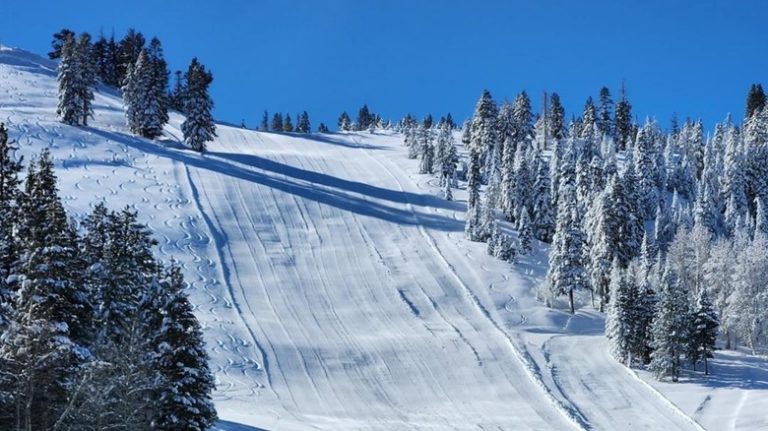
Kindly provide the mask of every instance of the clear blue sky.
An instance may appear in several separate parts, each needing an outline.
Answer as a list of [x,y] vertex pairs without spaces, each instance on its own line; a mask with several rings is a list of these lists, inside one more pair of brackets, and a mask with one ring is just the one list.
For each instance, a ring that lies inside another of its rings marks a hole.
[[315,127],[322,120],[334,128],[339,113],[346,109],[353,117],[364,102],[387,118],[399,119],[404,113],[440,115],[450,111],[458,121],[470,114],[483,88],[489,88],[497,100],[510,99],[525,88],[539,106],[543,90],[559,92],[569,115],[580,113],[587,95],[597,96],[600,87],[607,84],[615,96],[623,79],[637,117],[655,116],[665,127],[672,113],[704,119],[708,128],[730,111],[740,121],[748,88],[752,82],[768,83],[768,0],[625,0],[580,1],[568,0],[528,1],[329,0],[151,1],[54,1],[4,0],[0,6],[0,43],[40,53],[47,53],[52,33],[63,27],[98,34],[100,29],[121,36],[128,27],[135,27],[149,37],[156,35],[162,40],[171,68],[184,68],[195,55],[214,72],[213,92],[217,119],[256,126],[264,109],[291,113],[307,110]]

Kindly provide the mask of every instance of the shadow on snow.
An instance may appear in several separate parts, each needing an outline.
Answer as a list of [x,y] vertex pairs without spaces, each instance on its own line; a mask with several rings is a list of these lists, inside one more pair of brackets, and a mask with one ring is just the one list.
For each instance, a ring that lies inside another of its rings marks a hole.
[[118,132],[110,132],[94,128],[88,128],[93,133],[135,149],[181,162],[189,166],[213,172],[275,189],[343,210],[399,224],[410,225],[420,225],[442,231],[461,231],[464,227],[462,222],[451,218],[429,213],[399,209],[347,193],[343,190],[333,189],[340,185],[345,186],[356,192],[363,193],[372,193],[374,198],[379,197],[401,203],[409,202],[415,204],[447,202],[434,197],[402,192],[396,192],[294,168],[288,172],[307,179],[301,181],[317,181],[321,184],[327,184],[327,188],[312,184],[300,182],[280,171],[281,165],[274,162],[267,163],[262,159],[263,165],[275,169],[274,173],[290,177],[283,178],[263,172],[258,172],[240,167],[227,158],[222,158],[220,153],[199,154],[190,150],[182,150],[169,148]]

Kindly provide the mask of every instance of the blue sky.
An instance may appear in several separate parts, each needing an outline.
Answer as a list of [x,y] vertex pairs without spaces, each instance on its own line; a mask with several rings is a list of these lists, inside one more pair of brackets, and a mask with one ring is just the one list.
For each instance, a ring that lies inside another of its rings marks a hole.
[[123,34],[129,26],[162,40],[171,68],[184,68],[194,55],[215,73],[212,89],[218,119],[256,126],[264,109],[292,114],[307,109],[315,127],[321,120],[334,126],[342,109],[354,116],[363,102],[387,118],[398,119],[408,111],[416,115],[452,113],[457,120],[469,116],[483,88],[489,88],[497,100],[510,99],[525,88],[539,106],[543,90],[559,92],[569,115],[580,113],[587,95],[596,97],[601,85],[607,85],[615,96],[623,79],[638,119],[654,116],[666,127],[672,113],[704,119],[708,128],[731,111],[738,120],[743,114],[746,92],[753,81],[768,84],[768,31],[765,26],[768,4],[765,0],[716,1],[712,0],[495,1],[341,0],[144,1],[110,2],[102,0],[55,2],[50,1],[4,0],[0,9],[0,43],[40,53],[47,53],[52,33],[64,26],[79,31]]

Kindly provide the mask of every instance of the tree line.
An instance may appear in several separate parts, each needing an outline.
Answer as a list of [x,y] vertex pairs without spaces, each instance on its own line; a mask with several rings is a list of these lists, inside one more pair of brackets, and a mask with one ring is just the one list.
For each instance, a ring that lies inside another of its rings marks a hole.
[[[488,252],[508,261],[530,252],[532,238],[550,244],[548,275],[538,295],[552,307],[557,297],[566,295],[571,313],[576,311],[575,292],[588,292],[596,309],[607,312],[606,332],[613,354],[624,364],[648,366],[660,378],[678,379],[685,358],[694,369],[702,362],[706,371],[718,334],[729,349],[741,341],[754,351],[768,343],[768,319],[763,318],[768,305],[768,250],[765,206],[768,201],[768,110],[762,85],[754,84],[748,94],[744,122],[738,126],[729,118],[716,126],[711,136],[705,136],[702,121],[687,120],[680,126],[675,115],[668,130],[663,130],[653,119],[640,126],[632,121],[632,107],[623,88],[618,102],[614,103],[607,88],[601,88],[597,104],[589,97],[581,114],[566,124],[564,110],[556,93],[551,94],[549,110],[534,116],[528,95],[523,91],[511,102],[498,106],[488,90],[481,95],[471,119],[463,127],[461,140],[467,152],[465,173],[468,195],[465,233],[470,240],[488,242]],[[405,120],[405,141],[411,157],[420,157],[422,172],[431,173],[424,167],[434,162],[435,145],[425,127]],[[518,231],[514,238],[499,230],[499,219],[504,219]]]
[[51,156],[46,149],[28,165],[25,179],[21,181],[22,160],[14,160],[6,128],[0,124],[0,429],[7,430],[205,430],[212,426],[217,416],[210,397],[215,383],[208,366],[202,332],[185,291],[186,285],[178,263],[162,264],[152,254],[157,243],[148,228],[137,221],[137,213],[129,208],[114,213],[99,203],[78,226],[66,213],[59,196]]
[[147,46],[143,34],[130,29],[121,41],[116,42],[113,35],[108,41],[102,34],[94,44],[88,32],[77,36],[72,30],[64,29],[55,33],[49,58],[59,60],[57,81],[58,85],[58,98],[57,115],[64,124],[87,126],[89,118],[93,117],[94,88],[99,83],[117,88],[121,91],[126,108],[126,123],[131,132],[146,138],[153,139],[161,137],[164,125],[169,121],[168,110],[173,109],[183,114],[185,119],[181,126],[184,142],[194,150],[205,151],[206,144],[216,136],[214,120],[212,116],[213,102],[209,94],[209,87],[213,80],[212,74],[194,57],[185,73],[176,72],[176,82],[174,88],[169,90],[169,73],[160,40],[154,37]]

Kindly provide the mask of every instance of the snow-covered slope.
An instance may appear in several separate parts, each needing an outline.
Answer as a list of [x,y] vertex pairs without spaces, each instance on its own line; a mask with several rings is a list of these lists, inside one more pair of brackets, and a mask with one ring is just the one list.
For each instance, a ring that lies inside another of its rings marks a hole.
[[[89,127],[73,128],[56,122],[55,64],[22,51],[2,49],[0,53],[0,116],[26,158],[49,146],[57,163],[60,185],[68,209],[79,218],[100,200],[113,208],[131,205],[157,234],[162,259],[179,259],[191,284],[190,294],[204,328],[218,385],[215,398],[225,430],[262,428],[278,430],[507,429],[701,429],[696,422],[608,356],[602,334],[602,317],[594,313],[571,315],[543,308],[534,298],[533,290],[545,271],[547,251],[540,248],[513,268],[486,255],[484,245],[465,241],[463,233],[464,194],[458,191],[455,203],[440,199],[432,177],[415,174],[417,162],[406,159],[401,137],[387,132],[298,136],[257,132],[219,125],[218,138],[202,156],[180,145],[180,116],[173,114],[163,139],[153,142],[133,137],[125,130],[122,101],[114,91],[100,87],[95,104],[95,116]],[[738,412],[713,412],[713,402],[681,406],[712,430],[743,424],[748,429],[767,425],[764,414],[768,392],[763,384],[748,386],[677,385],[706,400],[745,399]]]

